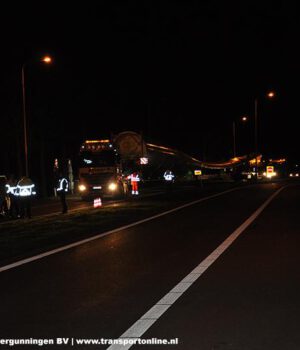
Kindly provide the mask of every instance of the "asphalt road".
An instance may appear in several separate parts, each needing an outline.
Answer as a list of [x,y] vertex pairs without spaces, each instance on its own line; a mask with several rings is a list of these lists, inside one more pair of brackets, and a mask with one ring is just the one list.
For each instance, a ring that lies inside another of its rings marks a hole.
[[[258,209],[273,194],[285,184],[263,184],[233,190],[222,195],[203,201],[129,228],[123,229],[94,241],[0,273],[0,287],[1,315],[0,339],[46,338],[51,339],[62,338],[117,339],[133,325],[155,305],[183,280]],[[300,289],[299,272],[300,258],[299,251],[300,240],[299,207],[300,187],[293,185],[282,190],[265,209],[216,260],[192,283],[186,278],[188,288],[174,303],[162,302],[166,310],[156,321],[149,317],[153,325],[140,336],[144,339],[152,338],[167,339],[178,338],[178,345],[148,345],[143,348],[164,349],[199,349],[204,350],[251,349],[280,349],[295,350],[300,348],[299,326],[300,322]],[[41,347],[56,349],[104,349],[109,346],[68,344]],[[36,349],[40,346],[17,346],[17,349]],[[0,344],[0,349],[11,349],[8,344]],[[144,346],[132,346],[136,349]]]
[[[62,209],[59,197],[54,197],[50,198],[37,200],[34,199],[32,202],[32,213],[33,217],[57,214],[61,213]],[[69,212],[74,211],[80,210],[89,209],[93,206],[93,200],[86,201],[82,200],[79,195],[67,195],[66,200]],[[165,193],[165,188],[162,186],[157,186],[153,188],[148,188],[140,190],[140,198],[146,198],[158,195]],[[132,197],[130,196],[124,199],[102,198],[102,205],[121,202],[128,199]],[[183,191],[186,187],[190,186],[183,186]],[[182,190],[180,187],[179,190]]]

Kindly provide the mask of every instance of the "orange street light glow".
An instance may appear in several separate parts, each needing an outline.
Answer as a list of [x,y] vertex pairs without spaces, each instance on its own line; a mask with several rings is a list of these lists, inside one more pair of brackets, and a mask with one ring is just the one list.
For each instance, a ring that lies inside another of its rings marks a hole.
[[266,95],[270,98],[273,98],[275,95],[276,94],[272,91],[271,91]]
[[46,63],[51,63],[52,62],[52,58],[50,56],[46,56],[41,60]]

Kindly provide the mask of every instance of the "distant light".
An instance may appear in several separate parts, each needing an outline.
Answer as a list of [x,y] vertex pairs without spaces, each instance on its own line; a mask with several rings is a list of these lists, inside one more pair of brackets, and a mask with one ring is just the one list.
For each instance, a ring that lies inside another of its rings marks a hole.
[[270,92],[269,91],[267,95],[270,99],[271,98],[275,97],[275,92],[271,91]]
[[86,140],[85,142],[86,144],[101,143],[110,143],[110,140],[106,139],[104,140]]
[[42,60],[43,62],[48,64],[52,62],[52,58],[49,56],[45,56],[45,58],[44,56]]
[[273,160],[275,159],[270,159],[270,162],[280,164],[282,164],[286,162],[286,159],[284,158],[280,158],[282,159],[277,159]]
[[115,183],[110,183],[108,187],[109,190],[111,191],[115,191],[117,188],[117,184]]
[[78,185],[80,186],[78,187],[80,192],[82,192],[86,190],[87,189],[85,185],[81,184],[82,185]]
[[262,174],[268,178],[271,178],[275,176],[277,176],[277,174],[274,170],[274,166],[267,166],[266,168],[266,172],[265,172]]
[[248,120],[248,117],[247,116],[243,116],[242,118],[242,122],[243,120],[244,122]]
[[275,172],[271,173],[267,173],[266,177],[269,178],[273,178],[271,177],[277,176],[277,173]]

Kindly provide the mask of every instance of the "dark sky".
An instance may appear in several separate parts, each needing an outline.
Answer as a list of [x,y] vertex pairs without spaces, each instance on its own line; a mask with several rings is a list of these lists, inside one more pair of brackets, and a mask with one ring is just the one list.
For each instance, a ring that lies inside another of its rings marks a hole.
[[[249,1],[231,2],[211,1],[157,2],[144,1],[72,2],[32,2],[16,3],[7,8],[2,7],[0,17],[1,40],[0,107],[1,128],[0,135],[0,159],[7,157],[6,147],[12,142],[11,157],[19,149],[18,142],[22,144],[22,126],[20,76],[21,65],[25,63],[29,133],[32,159],[42,143],[48,158],[63,152],[70,156],[75,155],[81,141],[87,138],[101,138],[120,131],[129,130],[142,131],[148,138],[179,149],[200,158],[220,159],[232,156],[232,122],[246,113],[250,117],[247,125],[237,125],[237,143],[238,153],[248,153],[254,151],[254,132],[253,117],[255,96],[259,102],[259,149],[272,157],[283,156],[298,157],[298,136],[297,121],[299,113],[298,99],[300,70],[299,43],[299,17],[295,2],[283,1]],[[37,61],[45,53],[53,55],[54,61],[51,66],[45,67]],[[275,89],[277,96],[272,102],[264,98],[268,89]]]

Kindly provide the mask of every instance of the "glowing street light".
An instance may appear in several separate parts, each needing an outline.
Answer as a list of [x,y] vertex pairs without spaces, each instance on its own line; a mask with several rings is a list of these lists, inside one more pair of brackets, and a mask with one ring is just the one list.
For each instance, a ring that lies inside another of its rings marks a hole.
[[[256,163],[255,170],[256,174],[256,178],[257,180],[258,172],[258,166],[257,162],[258,150],[258,99],[256,96],[254,103],[254,110],[255,128],[255,149]],[[274,91],[270,91],[265,95],[270,99],[271,99],[275,97],[275,93]]]
[[[24,141],[24,146],[25,166],[25,174],[28,178],[29,173],[28,168],[28,140],[27,129],[26,108],[26,95],[25,74],[25,65],[26,67],[28,62],[24,62],[21,69],[22,92],[23,121]],[[52,60],[50,56],[46,56],[41,59],[41,63],[42,62],[49,64],[53,61]]]
[[275,92],[273,91],[271,91],[267,93],[267,97],[270,98],[274,98],[275,96]]
[[52,58],[49,56],[44,56],[41,61],[48,64],[52,62]]

